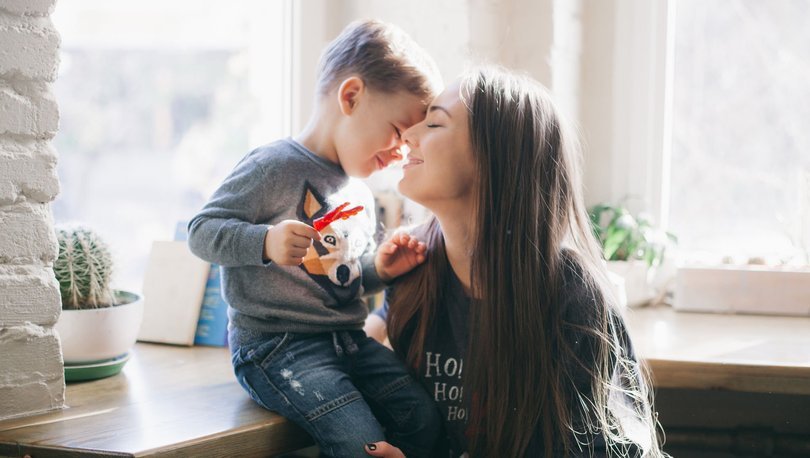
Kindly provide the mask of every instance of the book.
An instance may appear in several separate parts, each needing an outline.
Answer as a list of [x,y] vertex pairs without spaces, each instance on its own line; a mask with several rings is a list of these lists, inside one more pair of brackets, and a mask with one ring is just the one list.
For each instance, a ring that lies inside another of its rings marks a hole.
[[[206,282],[194,339],[194,345],[219,346],[227,346],[227,330],[228,326],[227,303],[222,295],[220,269],[218,265],[212,263]],[[188,241],[187,221],[179,221],[176,225],[174,238],[178,241]]]
[[144,278],[144,309],[143,320],[137,340],[143,341],[193,346],[207,279],[210,272],[210,264],[192,255],[185,241],[154,241],[150,253]]
[[222,295],[220,270],[219,266],[215,264],[211,264],[210,271],[206,284],[194,340],[194,345],[220,346],[227,346],[228,332],[228,317],[227,313],[228,305]]

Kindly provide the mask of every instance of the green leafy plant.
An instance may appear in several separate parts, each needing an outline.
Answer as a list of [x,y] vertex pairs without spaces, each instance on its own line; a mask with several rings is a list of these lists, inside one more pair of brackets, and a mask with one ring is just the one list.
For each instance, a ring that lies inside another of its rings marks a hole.
[[636,259],[643,260],[651,267],[658,266],[663,260],[667,246],[678,242],[677,238],[672,234],[652,225],[649,219],[641,215],[635,216],[628,211],[623,205],[599,204],[589,209],[592,228],[595,235],[601,243],[605,259],[611,261],[624,261]]
[[115,296],[110,284],[113,268],[113,263],[109,248],[105,241],[93,230],[82,227],[73,228],[57,228],[56,232],[59,248],[59,253],[53,267],[56,278],[59,283],[63,309],[86,309],[114,306]]

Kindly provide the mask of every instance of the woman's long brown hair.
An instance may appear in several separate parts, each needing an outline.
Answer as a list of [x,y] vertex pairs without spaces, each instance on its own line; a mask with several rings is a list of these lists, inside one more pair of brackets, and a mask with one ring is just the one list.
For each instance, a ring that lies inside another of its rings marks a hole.
[[[493,68],[485,68],[469,74],[462,82],[462,99],[468,106],[472,149],[476,160],[478,192],[472,260],[472,301],[470,309],[470,338],[463,378],[470,408],[469,424],[471,456],[489,457],[524,457],[537,430],[547,457],[573,448],[571,441],[583,433],[600,434],[619,451],[628,441],[608,406],[611,393],[619,391],[637,401],[635,415],[653,431],[648,450],[654,457],[658,450],[643,372],[615,381],[615,366],[634,370],[617,337],[605,276],[583,203],[577,149],[544,88],[532,80]],[[440,227],[434,218],[421,235],[428,245],[427,262],[399,280],[390,302],[388,329],[393,348],[414,368],[418,368],[424,351],[425,338],[443,301],[441,280],[450,272]],[[591,393],[570,393],[574,382],[564,360],[576,357],[565,338],[561,304],[564,263],[573,260],[599,305],[584,332],[596,340],[595,363],[586,369],[591,378]]]

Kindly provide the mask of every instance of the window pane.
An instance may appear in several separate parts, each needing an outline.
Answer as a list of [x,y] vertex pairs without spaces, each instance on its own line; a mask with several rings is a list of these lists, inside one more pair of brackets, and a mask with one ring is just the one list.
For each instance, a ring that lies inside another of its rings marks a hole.
[[53,206],[56,223],[83,222],[97,229],[111,243],[117,262],[117,286],[140,291],[146,259],[152,240],[172,239],[177,221],[190,219],[241,157],[252,148],[288,134],[284,114],[284,59],[285,31],[283,3],[254,0],[215,1],[211,0],[140,0],[136,2],[73,0],[59,3],[53,19],[62,37],[62,60],[55,90],[62,121],[54,143],[60,154],[59,173],[63,191]]
[[806,26],[810,11],[810,2],[800,0],[792,1],[728,0],[724,1],[678,0],[675,35],[673,134],[671,173],[671,228],[679,237],[681,246],[686,252],[705,251],[721,256],[760,257],[806,263],[810,238],[810,71],[810,29]]

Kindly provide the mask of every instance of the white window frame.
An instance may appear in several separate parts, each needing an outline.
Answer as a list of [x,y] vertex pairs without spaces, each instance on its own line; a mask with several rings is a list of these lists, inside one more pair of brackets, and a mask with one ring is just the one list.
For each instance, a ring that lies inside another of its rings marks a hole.
[[670,172],[673,37],[676,0],[623,0],[616,4],[615,41],[613,64],[613,130],[611,150],[611,197],[617,201],[626,197],[641,198],[645,201],[642,209],[649,213],[655,223],[664,228],[668,227]]

